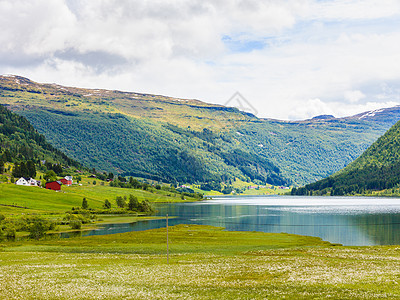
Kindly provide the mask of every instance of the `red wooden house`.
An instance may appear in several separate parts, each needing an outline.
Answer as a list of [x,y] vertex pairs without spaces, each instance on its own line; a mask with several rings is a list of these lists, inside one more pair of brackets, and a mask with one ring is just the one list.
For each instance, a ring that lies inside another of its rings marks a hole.
[[61,188],[62,182],[60,181],[54,181],[50,182],[47,182],[45,186],[47,190],[48,189],[54,190],[58,191],[56,190],[61,190]]
[[60,181],[61,181],[63,185],[70,186],[72,185],[72,176],[65,176],[65,177],[59,180]]

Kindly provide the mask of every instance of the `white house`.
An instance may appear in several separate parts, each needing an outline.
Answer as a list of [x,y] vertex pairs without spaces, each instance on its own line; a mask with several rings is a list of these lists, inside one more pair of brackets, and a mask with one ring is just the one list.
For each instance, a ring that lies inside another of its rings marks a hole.
[[36,180],[32,178],[26,178],[22,177],[15,182],[16,185],[31,186],[40,186],[41,182]]
[[36,180],[32,178],[31,177],[28,181],[28,183],[32,186],[40,186],[41,182],[41,181]]
[[28,180],[23,177],[22,177],[15,182],[16,185],[21,185],[28,186],[31,184],[29,183],[28,182],[29,178]]

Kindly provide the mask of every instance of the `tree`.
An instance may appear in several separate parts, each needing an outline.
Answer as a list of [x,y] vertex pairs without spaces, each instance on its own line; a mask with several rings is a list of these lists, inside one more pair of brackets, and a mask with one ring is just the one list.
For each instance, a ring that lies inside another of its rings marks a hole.
[[48,170],[50,171],[47,171],[43,177],[46,181],[46,182],[55,181],[57,180],[57,176],[55,172],[52,170]]
[[124,197],[118,196],[116,198],[116,203],[118,207],[123,208],[125,206],[125,202],[123,198]]
[[69,227],[70,225],[71,229],[77,229],[77,230],[81,229],[82,225],[82,221],[80,220],[71,220],[69,223]]
[[83,198],[82,204],[82,208],[84,209],[88,209],[89,205],[88,207],[88,203],[86,199],[87,198]]
[[33,161],[32,160],[28,160],[26,166],[27,170],[27,174],[28,176],[26,177],[32,177],[32,178],[36,177],[36,167]]
[[111,207],[111,202],[107,199],[106,199],[103,206],[104,206],[105,209],[110,209]]
[[28,175],[28,171],[26,163],[23,161],[19,163],[15,163],[12,173],[13,176],[17,178],[22,177],[31,177]]
[[60,164],[54,164],[52,169],[53,169],[54,172],[58,175],[60,175],[63,171],[63,170]]
[[3,174],[4,170],[4,163],[2,159],[0,159],[0,174]]
[[29,233],[29,237],[33,239],[39,240],[40,238],[44,237],[48,229],[49,231],[50,227],[47,221],[41,218],[37,217],[31,219],[27,229],[28,229]]
[[222,191],[223,194],[231,194],[233,190],[232,186],[226,186]]
[[132,196],[134,195],[129,195],[128,209],[132,211],[137,209],[139,206],[139,202],[137,198],[138,197]]
[[146,212],[149,213],[153,211],[153,209],[150,204],[147,200],[143,200],[145,201],[140,202],[138,208],[138,210],[142,212]]
[[2,155],[2,160],[6,162],[12,162],[12,156],[9,150],[7,148]]

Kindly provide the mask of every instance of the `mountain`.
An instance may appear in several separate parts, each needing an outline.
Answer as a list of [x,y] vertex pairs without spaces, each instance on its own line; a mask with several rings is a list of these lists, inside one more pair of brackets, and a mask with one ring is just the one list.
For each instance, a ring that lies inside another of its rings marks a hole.
[[322,194],[341,195],[355,193],[360,194],[370,190],[378,190],[391,189],[397,186],[400,182],[400,122],[398,122],[375,142],[358,158],[342,170],[325,179],[316,182],[294,191],[293,194]]
[[382,123],[390,124],[394,125],[399,119],[400,111],[400,106],[394,106],[394,107],[378,109],[366,112],[349,117],[348,117],[344,119],[359,120],[363,120],[371,122]]
[[79,163],[73,160],[47,142],[44,136],[36,131],[26,118],[18,115],[12,112],[0,104],[0,158],[2,163],[6,161],[12,162],[19,161],[29,161],[37,162],[40,160],[45,160],[50,163],[56,163],[71,166],[80,167]]
[[262,119],[233,107],[211,104],[195,100],[181,99],[157,95],[106,90],[66,87],[55,84],[39,84],[21,76],[0,76],[0,102],[18,114],[24,116],[54,145],[76,160],[100,170],[173,182],[229,182],[235,178],[250,181],[280,185],[302,185],[328,176],[341,169],[356,158],[381,135],[400,118],[400,109],[393,109],[386,113],[391,117],[379,117],[382,112],[362,118],[357,116],[346,118],[321,118],[292,122],[269,119]]

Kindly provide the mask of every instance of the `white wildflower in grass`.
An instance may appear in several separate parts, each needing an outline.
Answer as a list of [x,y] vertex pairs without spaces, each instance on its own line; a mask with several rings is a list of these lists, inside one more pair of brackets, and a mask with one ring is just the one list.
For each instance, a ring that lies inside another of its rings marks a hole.
[[[110,248],[108,243],[97,247],[98,240],[82,239],[80,243],[86,242],[88,246],[74,246],[75,254],[68,248],[51,246],[51,252],[46,252],[46,245],[40,245],[39,251],[18,251],[18,247],[9,248],[14,252],[0,251],[0,299],[267,299],[367,299],[400,298],[400,249],[396,247],[363,247],[357,248],[335,247],[304,247],[277,249],[262,248],[258,246],[264,240],[256,240],[258,249],[251,243],[247,248],[238,243],[221,251],[219,247],[225,247],[224,242],[213,246],[217,251],[203,250],[196,244],[190,247],[185,239],[180,245],[176,240],[171,245],[170,264],[166,264],[166,258],[158,244],[154,246],[145,245],[149,251],[147,255],[144,250],[139,254],[131,253],[139,248],[140,244],[125,243],[121,246],[108,237],[114,248]],[[242,236],[253,239],[253,235],[249,233]],[[208,246],[207,240],[202,240],[203,245]],[[96,240],[96,247],[89,243]],[[107,253],[106,249],[111,249],[114,253]],[[102,250],[96,254],[95,247]],[[213,243],[218,243],[219,239],[213,239]],[[243,238],[243,244],[249,241]],[[35,245],[30,249],[37,249]]]

